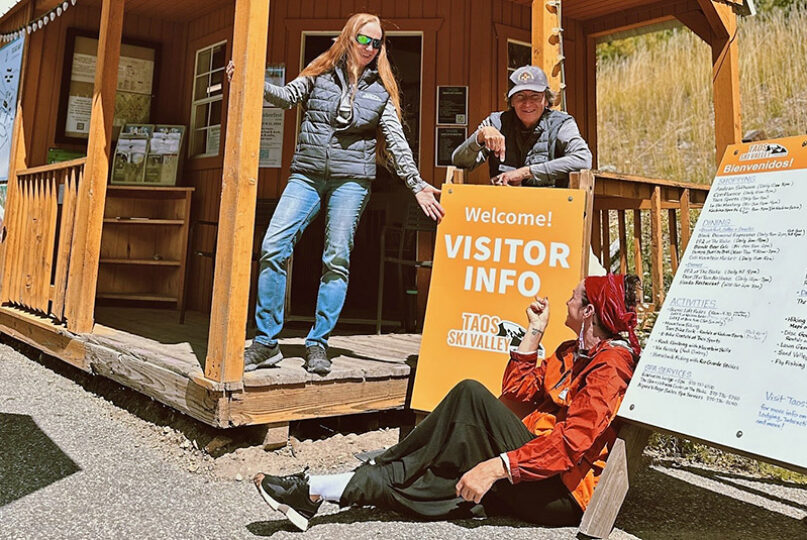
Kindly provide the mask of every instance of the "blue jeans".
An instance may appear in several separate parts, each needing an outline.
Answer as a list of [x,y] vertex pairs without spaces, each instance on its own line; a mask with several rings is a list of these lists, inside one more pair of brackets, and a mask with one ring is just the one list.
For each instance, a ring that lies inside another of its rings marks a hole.
[[370,180],[326,180],[293,173],[273,215],[263,240],[258,281],[256,316],[257,331],[255,340],[265,345],[274,346],[283,327],[286,284],[286,264],[293,251],[294,246],[324,205],[326,209],[325,244],[322,260],[323,268],[317,300],[315,322],[306,339],[306,345],[318,344],[327,347],[327,340],[338,319],[344,304],[348,283],[350,254],[354,244],[354,234],[370,194]]

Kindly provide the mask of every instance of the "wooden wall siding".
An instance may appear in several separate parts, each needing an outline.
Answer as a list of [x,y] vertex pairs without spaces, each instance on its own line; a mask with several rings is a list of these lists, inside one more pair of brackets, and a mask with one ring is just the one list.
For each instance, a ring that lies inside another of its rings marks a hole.
[[[183,178],[185,185],[195,187],[191,208],[191,223],[199,223],[191,228],[190,249],[188,253],[188,295],[186,299],[188,309],[209,312],[212,300],[214,260],[208,256],[198,256],[198,252],[209,254],[215,251],[217,230],[216,226],[204,223],[217,223],[221,197],[222,164],[226,121],[227,86],[225,85],[224,105],[222,109],[222,127],[221,152],[217,157],[187,160]],[[234,1],[220,3],[215,10],[189,21],[187,27],[187,51],[185,57],[185,84],[182,105],[183,123],[190,124],[192,88],[189,83],[194,67],[196,50],[223,40],[227,41],[228,56],[231,45],[234,20]],[[272,0],[270,7],[270,12],[277,2]]]

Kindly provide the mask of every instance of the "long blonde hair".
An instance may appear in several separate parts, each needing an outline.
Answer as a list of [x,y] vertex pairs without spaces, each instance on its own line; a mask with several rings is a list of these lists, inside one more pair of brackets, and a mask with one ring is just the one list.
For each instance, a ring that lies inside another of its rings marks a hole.
[[[356,13],[349,18],[333,44],[329,49],[320,55],[304,68],[300,75],[313,77],[334,70],[342,58],[346,58],[349,81],[354,95],[360,74],[360,66],[355,39],[362,27],[367,24],[373,22],[381,26],[381,21],[378,16],[367,13]],[[386,34],[382,26],[382,45],[375,58],[376,66],[382,84],[389,95],[390,100],[395,108],[398,117],[402,122],[402,117],[400,101],[400,91],[387,56],[386,47],[386,42],[383,38]],[[391,157],[386,150],[386,142],[379,130],[377,135],[376,156],[378,161],[386,165]]]

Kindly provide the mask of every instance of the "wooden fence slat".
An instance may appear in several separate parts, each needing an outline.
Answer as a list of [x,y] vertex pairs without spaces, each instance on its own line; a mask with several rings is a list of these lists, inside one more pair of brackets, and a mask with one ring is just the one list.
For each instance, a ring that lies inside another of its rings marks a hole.
[[595,209],[592,222],[592,236],[591,241],[592,249],[596,257],[601,261],[603,260],[602,253],[601,219],[601,211]]
[[628,250],[626,231],[626,214],[624,210],[617,210],[618,224],[619,243],[620,249],[619,253],[620,259],[620,273],[624,275],[628,272],[628,263],[627,248]]
[[[18,247],[20,266],[17,283],[17,300],[21,305],[25,305],[24,288],[28,262],[28,256],[30,252],[23,244],[23,237]],[[31,205],[31,182],[25,182],[23,186],[23,193],[22,226],[19,234],[24,235],[33,230],[33,224],[30,213]]]
[[43,229],[42,228],[43,219],[42,206],[43,208],[42,200],[43,196],[42,189],[42,176],[38,174],[32,186],[32,203],[33,235],[32,242],[28,249],[29,254],[28,265],[26,271],[26,279],[25,286],[27,307],[36,310],[38,305],[37,290],[35,284],[38,277],[39,265],[41,258]]
[[690,189],[684,189],[681,196],[680,203],[680,212],[679,216],[681,227],[681,254],[683,255],[686,249],[691,236],[690,213]]
[[610,245],[611,247],[610,234],[610,211],[604,208],[601,212],[602,225],[601,223],[602,243],[602,263],[605,269],[609,272],[611,271],[611,252]]
[[44,263],[43,274],[40,279],[40,285],[41,289],[40,296],[42,300],[42,310],[46,313],[50,313],[50,304],[52,275],[54,263],[54,252],[56,239],[58,210],[58,179],[59,175],[57,171],[49,173],[47,205],[47,218],[44,256]]
[[664,274],[663,271],[662,229],[661,214],[661,190],[660,186],[655,186],[651,200],[651,278],[653,294],[653,303],[657,306],[661,306],[664,298],[663,283]]
[[79,168],[71,168],[65,176],[63,201],[60,227],[59,246],[56,257],[56,270],[54,278],[54,295],[52,307],[52,315],[60,321],[64,319],[64,310],[67,287],[67,277],[73,236],[76,202],[76,185]]
[[32,270],[30,287],[33,310],[42,311],[41,283],[44,279],[45,254],[47,223],[47,177],[43,174],[37,183],[37,211],[38,215],[37,234]]
[[675,209],[669,209],[668,212],[669,240],[669,246],[671,267],[673,275],[678,271],[679,255],[678,249],[679,248],[676,211]]
[[11,294],[12,280],[16,265],[16,258],[15,246],[17,236],[16,232],[20,214],[19,209],[19,201],[18,188],[10,190],[7,201],[7,208],[5,214],[6,219],[4,222],[6,233],[6,237],[4,243],[3,265],[0,269],[2,273],[2,290],[0,290],[0,303],[4,303],[10,300],[14,296]]
[[[641,216],[642,214],[640,210],[634,210],[633,215],[634,221],[633,225],[634,233],[634,263],[636,275],[642,280],[644,280],[644,275],[642,255],[642,227]],[[644,296],[642,293],[642,301],[644,300]]]
[[18,185],[15,191],[15,208],[16,214],[13,218],[13,222],[9,233],[12,244],[7,256],[7,271],[10,273],[7,282],[7,289],[4,293],[4,298],[12,302],[17,302],[19,297],[19,276],[21,271],[20,258],[20,246],[25,214],[24,201],[23,185]]

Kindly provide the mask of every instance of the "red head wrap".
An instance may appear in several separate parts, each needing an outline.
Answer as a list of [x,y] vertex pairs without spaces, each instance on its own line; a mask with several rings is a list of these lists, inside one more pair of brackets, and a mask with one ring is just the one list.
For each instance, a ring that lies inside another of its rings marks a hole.
[[624,275],[608,274],[603,276],[592,276],[585,278],[584,285],[587,298],[594,307],[597,317],[605,329],[614,334],[624,331],[628,332],[630,343],[634,353],[638,356],[641,350],[638,339],[634,330],[637,323],[636,312],[627,311],[625,305],[625,284]]

